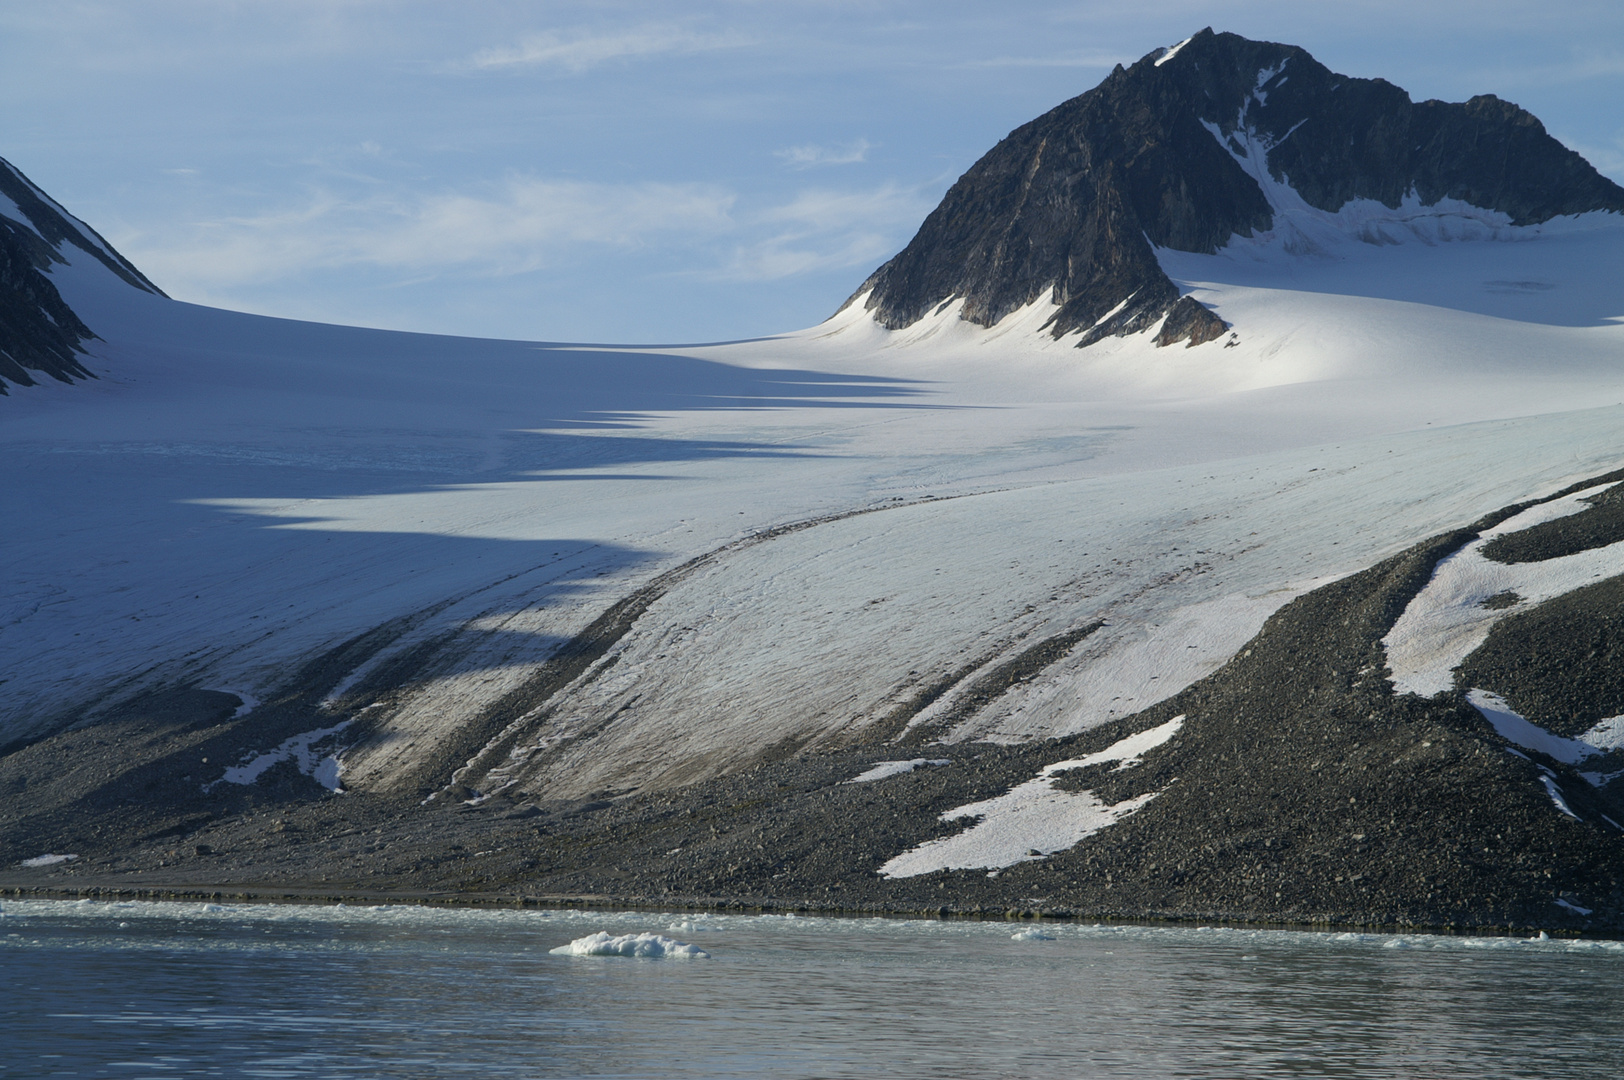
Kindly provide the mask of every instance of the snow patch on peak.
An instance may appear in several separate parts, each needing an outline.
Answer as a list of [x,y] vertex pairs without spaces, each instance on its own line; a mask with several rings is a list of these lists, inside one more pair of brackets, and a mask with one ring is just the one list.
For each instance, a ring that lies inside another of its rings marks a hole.
[[1263,88],[1283,71],[1289,58],[1283,59],[1277,66],[1260,69],[1257,75],[1252,97],[1260,104],[1267,104],[1267,92]]
[[1542,225],[1514,226],[1510,215],[1449,197],[1425,204],[1413,188],[1395,208],[1371,199],[1354,199],[1333,213],[1310,205],[1283,174],[1277,179],[1269,167],[1269,154],[1308,121],[1302,120],[1275,139],[1246,121],[1251,100],[1264,104],[1268,93],[1260,89],[1284,68],[1260,70],[1258,88],[1237,116],[1231,131],[1208,120],[1200,121],[1213,137],[1258,184],[1276,217],[1272,228],[1250,237],[1231,236],[1226,248],[1262,260],[1272,255],[1332,257],[1356,244],[1382,246],[1419,242],[1426,245],[1475,240],[1525,240],[1568,228],[1583,219],[1582,227],[1589,227],[1591,215],[1555,219]]
[[1154,62],[1154,67],[1160,67],[1172,60],[1179,52],[1193,40],[1195,35],[1192,35],[1165,50],[1163,54]]

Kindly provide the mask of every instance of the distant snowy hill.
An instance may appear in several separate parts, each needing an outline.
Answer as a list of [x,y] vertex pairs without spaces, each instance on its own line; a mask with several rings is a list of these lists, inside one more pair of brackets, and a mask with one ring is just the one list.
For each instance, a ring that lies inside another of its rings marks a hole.
[[1293,255],[1322,252],[1327,229],[1376,245],[1486,233],[1507,235],[1563,217],[1624,210],[1624,191],[1546,133],[1537,118],[1489,94],[1463,103],[1419,102],[1385,80],[1356,79],[1332,73],[1301,48],[1206,31],[1126,68],[1118,66],[1101,85],[1012,132],[959,179],[908,246],[866,280],[852,300],[890,330],[908,327],[948,304],[963,320],[989,327],[1031,304],[1043,305],[1042,330],[1083,347],[1109,336],[1154,331],[1157,344],[1199,344],[1223,337],[1228,325],[1176,284],[1158,262],[1158,252],[1213,254],[1239,238],[1272,242]]
[[[97,380],[43,380],[0,401],[4,589],[0,593],[0,887],[335,896],[465,894],[908,912],[1041,910],[1081,915],[1624,931],[1624,619],[1616,618],[1624,574],[1624,223],[1613,187],[1508,105],[1412,103],[1390,85],[1333,77],[1299,50],[1207,33],[1153,55],[1043,120],[1055,133],[980,163],[865,295],[820,326],[770,339],[680,348],[441,338],[257,317],[170,301],[42,196],[12,199],[30,270],[71,314],[42,322]],[[1233,327],[1200,348],[1164,348],[1181,302]],[[1045,173],[1071,130],[1075,172]],[[1055,295],[1054,252],[1082,275]],[[1326,94],[1364,103],[1326,112]]]
[[30,387],[40,375],[64,381],[90,376],[79,359],[84,353],[83,343],[96,335],[60,297],[48,272],[52,265],[65,262],[65,244],[91,256],[111,273],[134,288],[160,295],[159,290],[90,228],[67,213],[8,162],[0,158],[0,394],[6,393],[7,382]]

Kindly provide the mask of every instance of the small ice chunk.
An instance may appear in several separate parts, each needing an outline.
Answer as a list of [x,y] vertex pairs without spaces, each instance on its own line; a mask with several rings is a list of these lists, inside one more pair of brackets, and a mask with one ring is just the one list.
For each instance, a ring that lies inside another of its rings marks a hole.
[[23,860],[20,865],[29,868],[36,868],[54,865],[74,860],[79,857],[75,854],[43,854],[39,856]]
[[950,764],[950,759],[926,759],[921,758],[904,761],[892,761],[880,762],[861,774],[841,783],[848,784],[873,782],[913,771],[918,768],[930,766],[944,766]]
[[617,936],[601,931],[550,950],[551,954],[577,956],[618,956],[644,958],[708,959],[710,954],[692,945],[654,933],[629,934]]
[[1056,939],[1036,928],[1026,928],[1011,935],[1011,941],[1051,941]]

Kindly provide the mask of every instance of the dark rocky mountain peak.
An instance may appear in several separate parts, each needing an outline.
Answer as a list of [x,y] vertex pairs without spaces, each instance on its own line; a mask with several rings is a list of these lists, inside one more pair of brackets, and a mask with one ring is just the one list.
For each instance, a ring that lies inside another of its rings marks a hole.
[[5,394],[7,382],[31,387],[39,374],[63,381],[94,376],[78,360],[84,353],[84,342],[97,336],[68,306],[49,277],[51,266],[64,263],[63,246],[69,244],[92,257],[130,286],[162,296],[162,292],[88,226],[71,216],[10,163],[0,158],[0,394]]
[[1157,344],[1210,342],[1229,329],[1215,313],[1187,295],[1160,269],[1155,247],[1206,253],[1273,227],[1277,210],[1257,177],[1287,184],[1311,206],[1332,213],[1359,198],[1397,209],[1407,197],[1429,206],[1447,198],[1503,214],[1516,226],[1589,211],[1624,212],[1624,190],[1549,135],[1534,115],[1489,94],[1462,103],[1416,102],[1391,82],[1334,74],[1300,47],[1252,40],[1208,28],[1170,49],[1158,49],[1128,68],[1118,66],[1101,84],[1012,132],[958,179],[906,248],[875,272],[854,295],[888,329],[907,327],[947,302],[963,298],[962,318],[987,327],[1044,295],[1060,306],[1045,327],[1055,338],[1081,331],[1080,345],[1158,328]]

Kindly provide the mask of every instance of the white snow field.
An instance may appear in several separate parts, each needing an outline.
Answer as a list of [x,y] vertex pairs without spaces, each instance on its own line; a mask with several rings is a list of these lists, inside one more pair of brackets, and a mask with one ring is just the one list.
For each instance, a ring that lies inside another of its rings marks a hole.
[[[1312,249],[1277,235],[1233,243],[1216,257],[1162,252],[1167,270],[1235,326],[1234,343],[1155,349],[1148,334],[1078,350],[1039,334],[1046,300],[986,330],[957,320],[955,306],[903,332],[883,331],[854,303],[824,325],[778,338],[700,346],[591,346],[436,337],[274,320],[171,302],[130,289],[87,256],[52,271],[66,298],[103,340],[91,343],[96,382],[15,389],[0,401],[7,584],[0,594],[0,740],[86,720],[151,686],[229,687],[251,708],[327,650],[387,623],[399,636],[367,665],[329,674],[335,704],[390,658],[431,643],[413,680],[379,705],[379,736],[322,752],[323,777],[352,790],[385,787],[616,601],[683,561],[789,522],[830,521],[728,548],[670,587],[594,669],[554,697],[547,725],[490,778],[563,797],[684,783],[749,763],[768,747],[842,738],[957,675],[960,687],[1046,637],[1102,622],[1066,656],[956,726],[948,738],[1016,741],[1079,732],[1161,700],[1223,664],[1287,599],[1480,514],[1624,464],[1624,221],[1602,214],[1531,229],[1453,226],[1459,208],[1408,208],[1380,246],[1351,238],[1346,221],[1311,220]],[[917,720],[957,716],[951,688]],[[312,736],[340,718],[313,707]],[[550,747],[545,779],[525,772]]]

